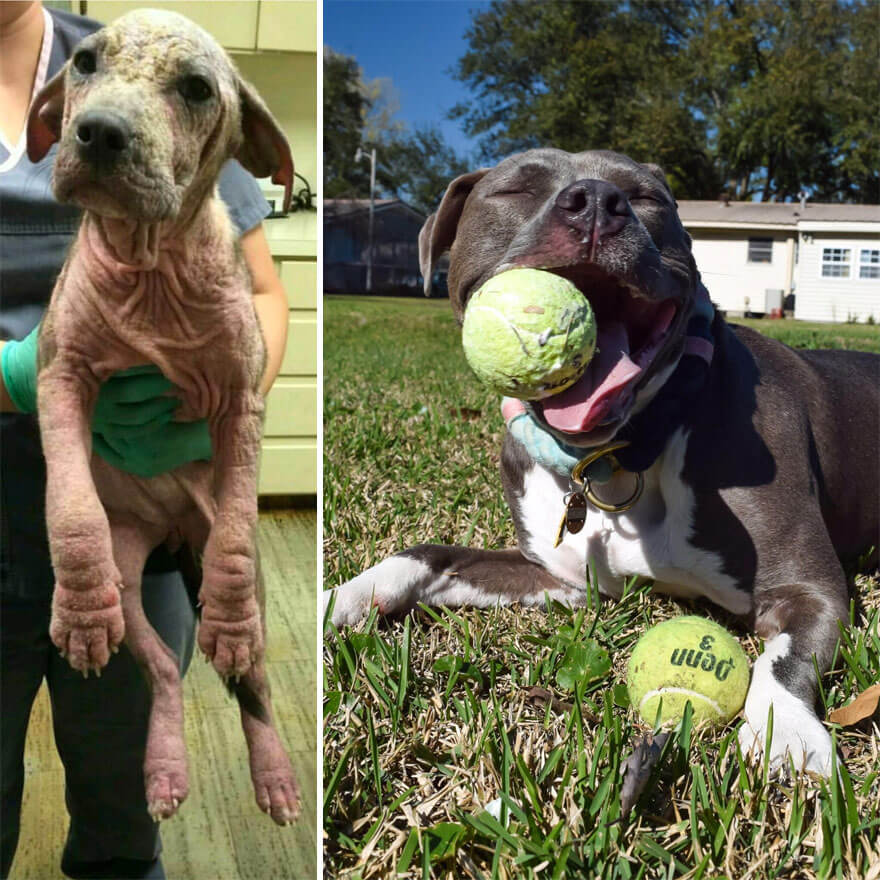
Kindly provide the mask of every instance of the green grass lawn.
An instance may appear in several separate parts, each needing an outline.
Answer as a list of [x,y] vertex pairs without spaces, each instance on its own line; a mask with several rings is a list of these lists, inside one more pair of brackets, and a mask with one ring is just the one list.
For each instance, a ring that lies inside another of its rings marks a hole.
[[[737,721],[720,731],[696,730],[682,723],[658,778],[628,818],[620,818],[620,767],[636,735],[645,732],[627,705],[623,671],[633,643],[648,626],[693,609],[733,628],[734,622],[708,604],[681,604],[639,588],[593,612],[564,609],[420,610],[402,620],[371,619],[337,633],[329,626],[324,647],[324,852],[326,876],[352,878],[404,877],[769,878],[880,878],[880,735],[876,718],[848,730],[831,725],[846,763],[837,782],[774,782],[741,761],[736,745]],[[503,428],[497,397],[480,386],[466,367],[448,302],[326,296],[324,303],[324,584],[334,586],[401,548],[426,541],[490,547],[512,546],[515,539],[496,473]],[[821,682],[826,707],[838,707],[880,678],[880,591],[877,579],[862,579],[864,620],[843,640],[832,671]],[[852,347],[880,351],[879,327],[745,321],[796,346]],[[761,644],[739,630],[742,643],[753,659]]]
[[880,325],[858,324],[833,324],[790,320],[754,319],[739,319],[731,319],[731,323],[748,326],[768,336],[779,340],[794,348],[822,348],[849,349],[876,352],[880,352]]

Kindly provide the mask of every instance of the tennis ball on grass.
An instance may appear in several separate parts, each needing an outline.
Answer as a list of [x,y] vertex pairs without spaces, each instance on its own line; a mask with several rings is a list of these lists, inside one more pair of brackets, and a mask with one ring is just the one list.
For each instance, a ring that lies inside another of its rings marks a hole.
[[647,723],[653,724],[662,699],[661,721],[677,722],[683,715],[686,702],[691,701],[694,721],[706,720],[722,725],[736,715],[744,704],[749,682],[749,667],[747,658],[737,640],[720,625],[697,616],[683,616],[662,623],[648,630],[636,644],[628,664],[627,679],[631,703]]
[[548,271],[525,268],[505,271],[488,280],[472,297],[466,308],[462,331],[462,342],[469,365],[481,381],[501,394],[528,400],[543,398],[562,391],[576,382],[584,372],[594,353],[596,342],[596,324],[590,304],[573,283]]

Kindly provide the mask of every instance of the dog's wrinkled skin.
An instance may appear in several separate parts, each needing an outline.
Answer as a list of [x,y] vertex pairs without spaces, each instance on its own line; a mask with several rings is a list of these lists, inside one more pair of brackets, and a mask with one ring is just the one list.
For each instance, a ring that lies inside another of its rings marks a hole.
[[[260,99],[240,77],[222,49],[203,30],[176,14],[138,11],[85,38],[63,70],[36,97],[28,119],[28,154],[36,162],[58,141],[53,181],[56,197],[81,205],[86,213],[53,293],[39,336],[38,412],[47,470],[47,528],[56,578],[50,634],[75,670],[99,672],[123,639],[147,675],[153,697],[145,759],[146,796],[150,811],[157,819],[172,816],[188,791],[181,686],[176,660],[145,619],[140,599],[141,575],[146,557],[159,543],[186,544],[203,557],[198,644],[238,696],[257,802],[279,824],[289,824],[298,814],[298,791],[288,758],[274,728],[264,661],[263,599],[256,551],[257,463],[264,405],[259,389],[266,354],[253,303],[250,277],[225,208],[214,192],[223,162],[234,156],[256,176],[269,176],[291,188],[293,168],[286,140]],[[214,456],[147,480],[119,471],[91,452],[90,420],[100,383],[117,370],[153,363],[174,383],[182,403],[177,419],[208,419]]]
[[[585,603],[585,561],[594,562],[602,594],[616,598],[631,575],[652,579],[657,590],[682,597],[704,596],[743,618],[767,643],[754,668],[740,739],[745,750],[762,757],[770,707],[774,707],[770,765],[831,773],[832,741],[814,711],[817,689],[814,662],[822,674],[829,668],[841,624],[848,622],[848,584],[843,568],[879,542],[880,356],[851,352],[798,352],[743,328],[731,328],[716,314],[712,323],[715,350],[704,386],[688,400],[683,423],[672,432],[657,460],[644,473],[645,491],[632,510],[614,514],[590,508],[584,530],[552,546],[569,482],[531,459],[525,448],[508,433],[502,451],[501,476],[518,535],[519,549],[498,551],[423,545],[398,553],[338,588],[334,597],[333,622],[355,623],[375,604],[384,612],[403,612],[416,604],[542,604],[546,595],[574,605]],[[580,405],[572,394],[568,410],[552,397],[530,405],[534,418],[570,445],[590,449],[607,443],[659,393],[683,354],[687,324],[698,298],[705,294],[671,195],[660,170],[609,152],[568,153],[535,149],[455,180],[419,236],[423,275],[429,280],[438,256],[450,249],[449,292],[459,320],[472,293],[488,278],[513,265],[546,268],[570,278],[591,301],[600,331],[595,375]],[[600,491],[607,501],[617,503],[630,496],[634,475],[620,471]],[[622,350],[640,365],[617,384],[607,381]]]

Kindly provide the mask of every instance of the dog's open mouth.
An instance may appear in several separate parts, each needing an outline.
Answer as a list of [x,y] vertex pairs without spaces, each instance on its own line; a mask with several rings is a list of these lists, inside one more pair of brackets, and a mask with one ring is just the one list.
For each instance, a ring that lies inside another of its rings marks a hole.
[[678,309],[673,299],[656,300],[624,285],[617,279],[592,264],[549,269],[575,283],[591,304],[597,323],[597,352],[581,379],[563,392],[533,403],[534,410],[554,429],[569,434],[588,433],[601,425],[616,421],[624,416],[640,377],[644,376],[663,347]]

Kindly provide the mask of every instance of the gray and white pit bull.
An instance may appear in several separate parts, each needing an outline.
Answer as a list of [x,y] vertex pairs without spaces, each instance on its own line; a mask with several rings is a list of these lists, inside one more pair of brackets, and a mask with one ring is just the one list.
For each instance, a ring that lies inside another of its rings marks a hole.
[[[56,580],[50,635],[75,669],[100,671],[123,640],[147,675],[153,697],[144,765],[148,808],[156,819],[171,817],[188,792],[181,683],[175,658],[146,620],[140,598],[143,563],[157,544],[187,545],[203,557],[198,644],[238,697],[257,802],[279,824],[289,824],[298,814],[298,787],[273,721],[264,660],[263,598],[257,556],[257,465],[264,405],[259,389],[266,353],[253,302],[250,277],[225,207],[215,194],[221,166],[233,156],[257,177],[270,175],[290,192],[294,170],[287,141],[265,106],[210,35],[180,15],[138,10],[84,39],[63,69],[36,97],[28,119],[28,153],[37,162],[58,141],[53,181],[56,197],[84,208],[82,223],[51,298],[39,335],[38,413],[47,470],[47,527]],[[178,420],[208,420],[214,456],[147,480],[121,471],[91,452],[90,421],[100,383],[117,371],[144,364],[155,364],[179,390]]]
[[761,758],[771,705],[774,711],[770,757],[773,767],[787,766],[789,754],[796,768],[829,775],[833,745],[815,710],[817,675],[829,669],[841,625],[849,622],[847,567],[880,541],[880,356],[844,351],[798,351],[749,330],[727,325],[711,306],[662,170],[609,151],[530,150],[454,180],[420,235],[421,270],[428,280],[441,253],[450,249],[449,292],[460,321],[470,296],[490,277],[512,267],[546,268],[575,282],[597,315],[599,351],[581,381],[561,394],[512,408],[530,414],[536,432],[553,437],[577,458],[623,439],[630,444],[615,453],[622,468],[593,492],[612,507],[629,499],[640,471],[644,490],[632,508],[614,513],[588,505],[583,530],[554,545],[567,494],[578,486],[508,432],[502,449],[501,477],[518,536],[518,549],[495,551],[432,545],[416,546],[386,559],[337,589],[331,618],[338,624],[356,622],[375,604],[384,612],[402,612],[419,603],[452,605],[543,604],[545,594],[574,606],[586,603],[586,560],[594,562],[601,594],[619,598],[628,577],[651,579],[658,591],[681,597],[705,597],[742,618],[767,643],[754,668],[739,739],[744,749]]

